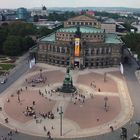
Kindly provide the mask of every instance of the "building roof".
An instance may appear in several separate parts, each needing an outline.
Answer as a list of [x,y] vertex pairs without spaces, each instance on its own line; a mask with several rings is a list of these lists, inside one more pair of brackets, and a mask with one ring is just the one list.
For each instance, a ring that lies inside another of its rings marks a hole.
[[[105,30],[93,27],[81,26],[80,27],[80,32],[83,33],[103,33],[104,31]],[[72,27],[62,28],[56,31],[59,32],[66,32],[75,33],[77,31],[77,27],[75,26]]]
[[115,34],[106,34],[105,37],[105,43],[110,44],[118,44],[122,43],[122,40]]
[[[122,43],[121,39],[115,34],[111,34],[107,33],[109,34],[105,34],[105,42],[103,43],[112,44],[118,44]],[[40,42],[55,42],[56,41],[55,38],[55,32],[47,36],[40,38]],[[70,31],[68,30],[72,30],[74,32],[78,29],[75,27],[76,28],[72,27],[71,27],[69,28],[65,28],[65,30]],[[87,31],[87,30],[88,29],[88,32],[90,29],[91,31],[90,32],[93,32],[91,29],[90,27],[88,28],[86,29],[84,28],[81,29],[81,31],[85,33],[85,29]],[[62,29],[58,29],[60,30],[64,29],[62,27]],[[94,27],[93,31],[95,29]],[[103,31],[100,29],[99,29],[99,30]],[[97,30],[98,32],[98,29]]]
[[[106,34],[105,37],[105,43],[110,44],[118,44],[122,43],[121,39],[116,35],[114,34]],[[41,42],[55,42],[55,33],[54,33],[52,34],[51,34],[47,36],[40,39]]]
[[77,16],[69,19],[66,21],[95,21],[96,19],[92,17],[90,17],[86,15],[79,15],[81,16]]
[[55,33],[53,33],[49,35],[41,38],[40,41],[43,42],[47,42],[45,41],[50,42],[54,42],[55,40]]

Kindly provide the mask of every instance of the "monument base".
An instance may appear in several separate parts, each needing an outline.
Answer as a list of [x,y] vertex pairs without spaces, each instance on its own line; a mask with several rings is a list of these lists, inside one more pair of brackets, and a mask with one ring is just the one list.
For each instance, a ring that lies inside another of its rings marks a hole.
[[68,93],[73,93],[77,90],[76,89],[73,85],[73,87],[69,87],[65,86],[67,87],[63,86],[57,89],[59,92]]

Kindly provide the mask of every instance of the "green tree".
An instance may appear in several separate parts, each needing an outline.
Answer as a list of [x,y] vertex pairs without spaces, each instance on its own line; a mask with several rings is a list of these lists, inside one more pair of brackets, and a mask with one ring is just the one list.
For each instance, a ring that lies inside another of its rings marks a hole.
[[137,52],[139,55],[140,53],[140,34],[136,33],[129,33],[131,34],[127,34],[127,35],[122,37],[122,39],[125,44],[128,48],[131,48],[131,50]]
[[33,39],[31,37],[27,36],[23,39],[23,45],[22,49],[23,51],[27,51],[28,49],[34,45],[35,45],[35,43]]
[[46,36],[47,35],[53,32],[54,31],[45,27],[42,27],[37,30],[38,37]]
[[9,35],[15,35],[24,37],[28,35],[32,35],[35,34],[35,26],[33,24],[27,23],[20,21],[16,21],[18,22],[15,22],[9,25]]
[[16,36],[8,36],[6,41],[4,42],[3,46],[3,50],[4,54],[11,56],[15,56],[21,54],[22,52],[22,37]]
[[3,52],[3,44],[7,37],[8,33],[8,31],[6,27],[2,27],[1,29],[0,27],[0,54],[4,53]]

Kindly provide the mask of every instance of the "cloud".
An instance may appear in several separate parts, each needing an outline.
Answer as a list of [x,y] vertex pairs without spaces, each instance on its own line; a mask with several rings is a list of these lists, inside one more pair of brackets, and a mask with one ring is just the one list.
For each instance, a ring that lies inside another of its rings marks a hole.
[[139,8],[140,6],[140,0],[9,0],[11,1],[7,0],[0,0],[0,8],[12,8],[25,7],[29,8],[34,7],[41,7],[42,4],[47,6],[48,7],[84,7],[88,6],[93,7],[111,7],[109,6],[116,7],[135,7]]

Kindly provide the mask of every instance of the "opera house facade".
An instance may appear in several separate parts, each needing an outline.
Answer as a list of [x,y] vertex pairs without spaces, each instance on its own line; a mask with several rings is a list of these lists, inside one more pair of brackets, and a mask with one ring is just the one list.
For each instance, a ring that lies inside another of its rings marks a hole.
[[115,34],[110,34],[105,32],[105,30],[101,29],[101,24],[95,18],[84,15],[80,15],[80,16],[75,17],[68,20],[64,22],[64,28],[59,29],[55,32],[47,36],[40,39],[39,39],[37,48],[36,55],[37,62],[41,62],[59,66],[70,66],[73,68],[77,68],[81,69],[86,68],[100,68],[111,67],[119,65],[121,61],[122,55],[122,47],[123,43],[119,37]]

